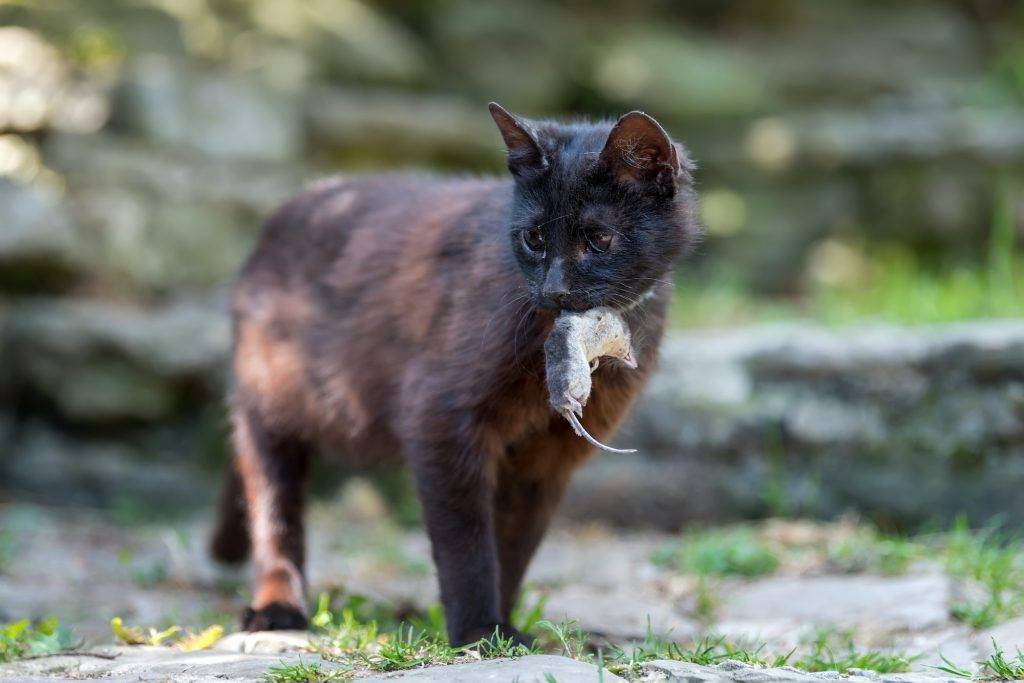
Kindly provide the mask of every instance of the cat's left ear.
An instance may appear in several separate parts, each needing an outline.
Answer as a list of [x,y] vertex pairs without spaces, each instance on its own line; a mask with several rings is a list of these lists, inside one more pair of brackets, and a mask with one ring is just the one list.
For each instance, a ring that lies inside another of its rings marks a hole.
[[633,111],[621,117],[612,129],[600,157],[602,161],[620,183],[641,190],[654,189],[672,194],[678,181],[687,178],[690,165],[684,154],[671,140],[666,132],[654,118],[640,111]]

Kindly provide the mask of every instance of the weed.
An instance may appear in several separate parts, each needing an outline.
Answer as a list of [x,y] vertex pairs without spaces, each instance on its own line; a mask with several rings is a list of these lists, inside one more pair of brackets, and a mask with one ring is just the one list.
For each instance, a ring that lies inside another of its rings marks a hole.
[[993,652],[987,659],[977,662],[979,669],[976,674],[957,665],[944,656],[940,657],[944,664],[933,668],[953,676],[982,681],[1010,681],[1024,679],[1024,653],[1018,647],[1015,658],[1007,659],[1005,653],[993,638],[992,642]]
[[575,620],[564,621],[556,624],[548,620],[541,620],[536,623],[541,630],[552,638],[561,649],[564,655],[573,659],[581,660],[586,658],[587,650],[589,643],[589,635],[580,628]]
[[655,636],[649,625],[645,639],[628,651],[618,648],[613,648],[607,658],[609,670],[617,674],[632,676],[638,675],[644,662],[662,659],[681,661],[707,666],[717,664],[726,659],[738,660],[755,666],[770,667],[786,666],[793,652],[780,655],[768,655],[765,651],[766,645],[751,646],[729,640],[723,636],[707,635],[699,640],[694,640],[690,646],[684,646],[659,636]]
[[950,660],[944,655],[940,655],[943,665],[932,667],[937,670],[957,677],[968,678],[973,678],[974,674],[970,671],[958,666]]
[[720,599],[716,583],[709,577],[702,575],[698,577],[694,597],[694,613],[700,619],[708,621],[713,617],[719,606]]
[[461,653],[446,643],[430,637],[426,633],[411,626],[400,626],[396,631],[382,638],[376,653],[364,656],[364,660],[369,668],[379,671],[392,671],[432,665],[454,663]]
[[51,617],[33,624],[27,619],[0,626],[0,662],[7,662],[29,655],[36,655],[75,649],[77,645],[72,639],[71,630],[61,626],[56,618]]
[[998,622],[1024,613],[1024,558],[1021,554],[1024,550],[1019,539],[1012,538],[994,528],[973,532],[968,527],[965,518],[959,518],[948,537],[946,549],[946,568],[950,575],[973,582],[984,590],[986,596],[980,601],[964,601],[953,606],[952,612],[955,617],[976,628],[986,628]]
[[850,572],[865,571],[875,571],[885,574],[892,575],[904,573],[912,561],[922,556],[924,549],[922,545],[904,537],[884,535],[870,528],[866,528],[828,547],[827,554],[829,563],[841,570]]
[[348,672],[340,669],[324,669],[319,662],[303,662],[300,658],[299,662],[288,664],[284,663],[273,667],[262,677],[266,683],[327,683],[342,680],[348,676]]
[[980,662],[979,678],[986,680],[1003,680],[1007,681],[1024,679],[1024,653],[1018,648],[1016,652],[1016,656],[1011,659],[1006,659],[1004,652],[993,639],[993,652],[987,659]]
[[482,659],[517,657],[538,654],[539,650],[516,642],[511,638],[503,636],[497,627],[491,637],[479,641],[474,647]]
[[1015,238],[1014,193],[1020,190],[1004,178],[995,185],[987,257],[976,265],[957,262],[928,263],[910,246],[897,244],[875,245],[866,249],[854,244],[837,244],[838,252],[846,255],[844,261],[854,264],[853,275],[840,281],[811,283],[799,301],[759,296],[740,274],[723,270],[710,277],[683,276],[677,289],[672,314],[674,324],[689,327],[728,325],[747,322],[809,317],[838,325],[849,325],[868,319],[881,319],[903,324],[925,324],[994,317],[1015,318],[1024,316],[1024,256]]
[[809,648],[791,662],[794,667],[810,672],[827,671],[847,672],[852,668],[872,670],[881,673],[895,673],[908,671],[911,665],[920,655],[912,656],[900,651],[860,650],[855,646],[851,632],[832,629],[820,629],[809,644]]
[[677,546],[663,549],[651,558],[655,563],[673,565],[681,570],[702,575],[725,576],[729,575],[756,576],[772,573],[779,567],[779,559],[772,549],[746,527],[733,527],[723,529],[705,530],[688,532]]

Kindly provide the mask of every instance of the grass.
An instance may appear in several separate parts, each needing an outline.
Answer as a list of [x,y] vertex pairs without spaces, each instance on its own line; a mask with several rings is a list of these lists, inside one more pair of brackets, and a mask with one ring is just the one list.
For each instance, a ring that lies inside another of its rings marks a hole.
[[953,322],[972,319],[1024,317],[1024,255],[1015,240],[1014,189],[1005,181],[995,188],[987,252],[981,263],[925,262],[910,246],[899,244],[874,244],[868,247],[836,239],[827,240],[809,254],[806,270],[809,277],[801,295],[790,299],[766,298],[750,290],[738,276],[718,272],[700,281],[682,280],[676,291],[673,321],[685,327],[726,325],[807,317],[831,325],[850,325],[870,319],[912,325]]
[[785,565],[800,567],[818,566],[828,571],[865,572],[893,575],[904,573],[914,561],[943,561],[948,574],[967,585],[967,596],[952,605],[951,612],[955,618],[979,630],[1024,614],[1024,540],[993,527],[972,531],[964,520],[960,518],[949,532],[912,538],[885,534],[870,526],[830,530],[825,527],[811,545],[797,545],[777,539],[770,541],[769,527],[742,525],[686,533],[678,540],[656,551],[651,558],[652,563],[694,576],[696,581],[693,593],[695,615],[707,621],[714,615],[718,600],[717,579],[729,576],[754,577],[766,575]]
[[740,576],[753,577],[772,573],[779,567],[779,558],[771,547],[762,541],[749,528],[738,526],[719,529],[694,531],[687,533],[679,544],[662,549],[651,560],[663,566],[673,566],[682,571],[704,576]]
[[1007,681],[1024,679],[1024,653],[1018,648],[1015,656],[1011,659],[1007,659],[1004,652],[993,639],[993,653],[986,659],[978,663],[980,668],[977,677],[983,680],[1003,680]]
[[904,573],[912,562],[925,555],[925,548],[921,543],[904,537],[885,535],[870,527],[859,530],[851,536],[843,538],[828,547],[827,556],[829,564],[840,571],[853,572],[871,571],[887,575],[896,575]]
[[362,654],[363,662],[373,671],[395,671],[433,665],[452,664],[460,658],[462,650],[451,647],[446,641],[435,637],[410,625],[402,626],[380,639],[374,651]]
[[958,677],[981,681],[1011,681],[1024,679],[1024,653],[1018,648],[1013,658],[1007,659],[1005,652],[992,639],[993,653],[984,660],[977,662],[979,669],[977,674],[958,666],[945,657],[941,657],[945,665],[934,667],[940,671]]
[[61,626],[56,618],[52,617],[33,623],[26,619],[0,626],[0,663],[7,662],[26,656],[43,654],[75,649],[79,646],[72,638],[71,630]]
[[[439,607],[432,608],[427,614],[409,623],[398,619],[394,612],[361,597],[349,597],[338,611],[330,609],[330,595],[320,595],[317,610],[310,622],[319,633],[314,645],[315,651],[326,659],[360,669],[387,672],[489,658],[521,656],[534,653],[531,649],[513,642],[496,631],[491,637],[465,647],[451,647],[445,635],[443,615]],[[539,608],[535,605],[525,611],[524,615],[536,623]]]
[[902,651],[894,650],[886,651],[869,649],[865,650],[858,649],[849,630],[823,629],[817,632],[803,652],[792,660],[791,666],[810,672],[835,671],[846,674],[850,669],[863,669],[875,671],[882,674],[906,672],[919,656],[911,656]]
[[946,547],[946,569],[950,575],[970,582],[983,593],[982,599],[965,600],[953,606],[954,616],[975,628],[987,628],[1001,621],[1024,614],[1024,547],[1019,539],[1012,537],[993,528],[973,532],[969,529],[965,520],[960,518],[949,535]]
[[727,660],[738,661],[755,667],[770,668],[790,666],[810,672],[831,671],[846,673],[851,669],[868,669],[883,673],[906,672],[918,657],[896,650],[858,649],[854,642],[852,632],[835,629],[821,629],[802,647],[783,653],[771,652],[765,643],[750,643],[732,640],[720,635],[707,635],[688,644],[683,644],[655,634],[649,624],[645,640],[628,648],[618,646],[592,651],[590,636],[573,621],[557,623],[542,620],[539,624],[557,651],[564,656],[604,666],[614,674],[629,677],[641,675],[643,663],[656,660],[673,660],[711,667]]
[[263,678],[266,683],[328,683],[332,681],[344,680],[348,675],[347,671],[336,669],[325,669],[319,662],[305,662],[301,660],[295,663],[284,663],[270,668]]

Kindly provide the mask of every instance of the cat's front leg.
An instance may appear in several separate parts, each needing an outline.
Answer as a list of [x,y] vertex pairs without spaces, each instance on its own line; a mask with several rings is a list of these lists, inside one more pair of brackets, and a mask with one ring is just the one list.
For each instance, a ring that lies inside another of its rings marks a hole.
[[502,622],[499,591],[499,572],[493,508],[496,459],[483,448],[463,439],[453,437],[413,447],[409,455],[438,574],[441,597],[445,612],[449,639],[453,646],[466,645],[494,635],[496,629],[517,642],[525,642],[525,638],[509,624]]

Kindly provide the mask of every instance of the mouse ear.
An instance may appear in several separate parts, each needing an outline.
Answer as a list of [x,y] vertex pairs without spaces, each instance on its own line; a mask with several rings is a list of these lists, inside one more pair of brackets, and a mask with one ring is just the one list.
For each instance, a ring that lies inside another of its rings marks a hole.
[[665,191],[674,191],[676,179],[681,170],[678,151],[666,132],[655,119],[640,111],[633,111],[621,117],[613,127],[601,155],[601,159],[619,183],[642,190],[657,189]]
[[517,177],[540,172],[546,169],[548,165],[548,161],[539,143],[535,132],[529,122],[513,115],[495,102],[490,102],[489,110],[505,142],[508,152],[508,167],[511,173]]

